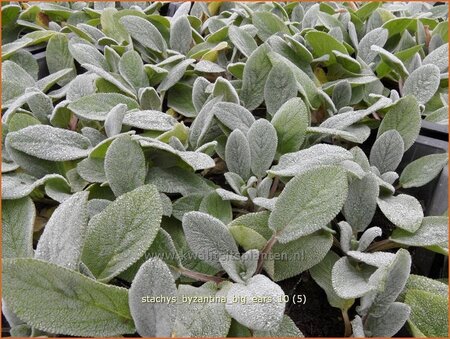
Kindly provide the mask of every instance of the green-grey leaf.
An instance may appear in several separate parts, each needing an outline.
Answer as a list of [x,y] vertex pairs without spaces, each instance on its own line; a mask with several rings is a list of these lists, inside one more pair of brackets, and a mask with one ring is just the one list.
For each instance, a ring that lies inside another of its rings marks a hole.
[[252,124],[247,134],[248,142],[250,147],[251,159],[251,169],[254,174],[259,177],[264,177],[272,164],[276,151],[278,142],[276,130],[275,129],[270,122],[264,119],[259,119]]
[[440,71],[438,67],[432,64],[428,64],[420,67],[413,71],[407,79],[404,84],[403,91],[403,96],[412,95],[417,98],[418,104],[426,104],[433,96],[439,88],[440,78]]
[[112,85],[114,89],[116,88],[120,90],[122,92],[134,98],[136,98],[135,91],[127,84],[119,77],[100,68],[93,65],[87,64],[82,64],[81,66],[91,72],[92,72],[96,74],[101,78],[107,81],[108,86]]
[[[173,334],[178,337],[226,337],[231,324],[231,317],[226,313],[224,302],[216,302],[195,303],[188,304],[187,302],[179,303],[175,328]],[[206,283],[199,288],[188,285],[179,285],[178,296],[181,301],[184,298],[193,297],[219,299],[225,298],[228,290],[231,283],[223,284],[220,289],[215,283]]]
[[268,226],[269,211],[263,211],[265,212],[251,213],[243,215],[235,219],[228,227],[236,242],[246,250],[256,249],[261,250],[265,245],[273,233]]
[[228,30],[228,34],[230,39],[232,43],[242,54],[248,58],[251,54],[258,46],[253,38],[248,32],[241,28],[237,26],[231,25]]
[[[227,295],[226,310],[233,318],[243,325],[253,330],[268,331],[278,327],[282,320],[285,307],[283,290],[275,283],[265,276],[258,274],[247,281],[246,285],[236,283],[232,285]],[[256,301],[258,296],[263,296],[267,298],[264,302],[260,302]],[[246,298],[247,302],[243,303],[240,298]],[[234,302],[233,303],[233,298],[237,298]]]
[[429,246],[442,244],[448,242],[448,217],[436,216],[427,216],[429,217],[424,217],[420,226],[414,233],[409,232],[402,229],[395,229],[390,238],[393,241],[400,244],[411,246]]
[[[61,70],[47,76],[37,81],[36,86],[39,90],[45,93],[49,91],[54,85],[64,78],[70,73],[74,70],[68,68]],[[61,92],[57,90],[52,93],[58,93],[62,93]],[[63,88],[63,92],[65,90],[64,86]]]
[[247,201],[248,201],[248,198],[244,196],[221,188],[217,188],[216,191],[217,194],[224,200]]
[[367,272],[367,270],[358,270],[351,264],[348,257],[341,257],[334,265],[332,271],[332,285],[334,290],[339,297],[345,299],[351,299],[360,297],[365,295],[375,288],[371,285],[369,281],[369,275],[372,271]]
[[307,130],[308,133],[321,134],[333,136],[355,143],[363,143],[370,135],[370,127],[363,125],[356,125],[347,127],[343,130],[331,128],[317,127],[308,127]]
[[449,293],[447,284],[443,282],[422,276],[411,274],[410,275],[407,282],[405,288],[399,298],[400,301],[404,301],[404,297],[407,291],[412,290],[421,290],[438,295],[442,296],[447,298]]
[[36,210],[33,201],[29,197],[13,200],[2,200],[2,258],[8,258],[33,257],[33,227],[36,215]]
[[357,251],[365,251],[376,237],[382,236],[382,232],[381,228],[374,226],[376,227],[371,227],[368,229],[363,233],[358,241],[358,246]]
[[58,206],[46,224],[43,232],[36,248],[35,258],[47,261],[70,269],[77,270],[79,265],[88,221],[87,200],[88,196],[88,192],[80,192],[73,195]]
[[115,8],[109,7],[102,10],[100,18],[100,22],[102,27],[102,31],[108,36],[120,43],[124,41],[128,41],[129,37],[127,32],[123,26],[118,21],[118,15],[114,15],[118,12]]
[[440,108],[431,113],[425,117],[425,120],[428,121],[440,124],[448,125],[448,106],[444,106]]
[[251,112],[246,109],[238,104],[230,102],[220,102],[213,106],[213,112],[217,119],[227,127],[231,130],[240,129],[243,133],[247,133],[249,129],[255,121],[255,119]]
[[138,142],[132,140],[130,136],[124,135],[114,140],[108,149],[106,153],[104,165],[106,177],[111,188],[115,195],[118,196],[131,191],[143,185],[146,177],[146,169],[144,153],[141,148]]
[[48,116],[51,111],[52,113],[53,107],[52,100],[46,95],[39,90],[31,89],[27,89],[25,93],[33,93],[33,95],[27,98],[26,102],[31,111],[36,118],[38,118],[41,122],[46,123],[48,120]]
[[148,87],[149,83],[147,75],[144,70],[143,63],[140,54],[133,50],[124,53],[120,59],[118,66],[119,71],[122,76],[130,85],[136,89],[141,88]]
[[182,61],[172,68],[164,79],[160,84],[157,89],[157,91],[161,92],[166,91],[173,86],[180,80],[181,80],[185,73],[188,66],[195,62],[195,59],[187,59],[183,61]]
[[275,128],[277,133],[278,141],[277,152],[283,154],[298,151],[304,140],[309,122],[309,113],[305,104],[301,98],[292,98],[282,105],[275,114],[271,122]]
[[206,60],[201,60],[195,65],[194,70],[199,72],[208,73],[221,73],[225,72],[225,69],[213,62]]
[[266,331],[261,331],[257,330],[253,332],[253,337],[263,337],[268,338],[277,337],[291,337],[300,338],[304,337],[303,333],[299,330],[292,319],[287,315],[283,315],[282,321],[277,329]]
[[251,152],[248,140],[244,133],[242,133],[239,129],[235,129],[230,135],[227,140],[225,151],[225,160],[229,171],[233,172],[241,176],[245,180],[250,177],[251,165]]
[[171,49],[178,51],[182,54],[186,55],[189,50],[191,46],[192,40],[192,35],[191,26],[187,16],[183,15],[174,20],[171,24],[170,33],[170,43]]
[[206,88],[210,85],[209,81],[203,77],[197,77],[193,84],[192,93],[192,101],[194,106],[197,113],[199,113],[206,102],[210,94],[206,92]]
[[40,159],[55,161],[64,161],[82,158],[88,155],[91,145],[89,139],[75,132],[46,125],[33,125],[7,135],[8,144],[15,149]]
[[216,97],[222,97],[223,101],[232,103],[239,104],[239,97],[236,90],[230,82],[222,77],[220,77],[216,79],[213,90],[212,95]]
[[227,255],[223,256],[221,256],[220,261],[222,267],[231,279],[235,282],[245,284],[245,282],[240,274],[245,273],[243,265],[239,256]]
[[[176,304],[177,292],[175,282],[170,271],[164,262],[158,258],[151,258],[142,265],[136,275],[131,285],[129,292],[129,298],[130,310],[138,333],[143,337],[170,337],[175,322],[176,314]],[[171,298],[171,302],[153,302],[147,299],[150,296],[163,296],[166,298]]]
[[86,43],[69,43],[68,47],[71,54],[76,61],[80,64],[87,64],[95,66],[101,69],[108,70],[109,68],[108,64],[104,56],[93,45]]
[[26,72],[32,76],[34,80],[38,80],[39,67],[38,63],[36,59],[33,55],[33,54],[26,50],[19,50],[10,57],[9,60],[14,62],[24,69]]
[[415,187],[420,187],[426,184],[432,180],[439,175],[439,174],[446,165],[448,161],[448,153],[442,154],[433,154],[424,156],[413,161],[406,166],[402,172],[399,180],[402,187],[406,188]]
[[109,336],[122,335],[126,333],[131,334],[135,332],[134,324],[130,314],[128,303],[128,293],[126,289],[101,283],[91,279],[77,272],[41,260],[20,258],[3,260],[3,297],[14,312],[22,319],[32,326],[47,332],[73,336]]
[[366,336],[364,332],[364,326],[361,317],[360,318],[357,314],[354,319],[354,320],[351,321],[351,324],[353,333],[353,337],[360,338],[361,336],[361,338]]
[[403,156],[404,150],[404,143],[402,138],[400,134],[395,130],[388,130],[379,136],[373,145],[370,154],[370,164],[377,167],[381,174],[392,171],[395,171],[400,163]]
[[220,220],[202,212],[190,212],[183,215],[183,227],[186,237],[186,239],[191,249],[198,258],[214,267],[220,268],[221,266],[219,260],[222,255],[238,255],[239,253],[237,246],[234,240],[226,226]]
[[61,186],[66,186],[70,191],[70,187],[66,179],[60,175],[56,174],[50,174],[46,175],[39,179],[37,179],[25,173],[9,173],[2,176],[2,199],[8,200],[19,199],[24,197],[28,195],[35,189],[40,186],[52,181],[55,185],[56,183]]
[[2,63],[2,106],[10,105],[14,101],[25,93],[26,88],[35,86],[35,82],[31,75],[30,75],[21,67],[17,64],[11,61],[7,60]]
[[263,42],[271,36],[278,33],[284,33],[288,34],[290,33],[288,28],[285,24],[279,17],[272,13],[267,11],[267,12],[263,11],[259,11],[252,14],[252,21],[254,25],[257,29],[257,33]]
[[227,224],[232,221],[232,210],[230,202],[222,199],[220,195],[214,191],[213,191],[207,195],[203,198],[201,202],[198,211],[206,213],[217,218],[223,222],[223,223]]
[[[185,168],[187,167],[195,171],[215,167],[215,162],[211,157],[205,153],[193,151],[180,151],[165,143],[155,139],[149,138],[136,137],[135,139],[140,140],[141,146],[142,146],[155,152],[155,154],[151,154],[151,159],[164,167],[169,167],[171,162],[179,165]],[[165,153],[167,157],[163,159],[157,154],[161,151]]]
[[379,317],[386,313],[389,307],[398,297],[404,288],[410,273],[411,265],[411,257],[408,251],[404,249],[400,249],[395,255],[395,259],[386,267],[386,271],[379,285],[376,295],[373,299],[373,303],[369,310],[369,314],[375,317]]
[[245,65],[244,70],[242,88],[240,94],[241,99],[245,107],[250,110],[257,108],[264,100],[264,90],[267,77],[272,67],[272,63],[267,55],[270,50],[270,46],[263,44],[253,51],[249,57]]
[[404,151],[408,150],[414,143],[419,133],[421,124],[421,119],[419,105],[415,97],[410,95],[408,95],[399,100],[391,107],[389,109],[383,119],[378,130],[377,138],[385,132],[393,129],[399,132],[404,142]]
[[269,220],[269,227],[276,232],[278,240],[282,243],[286,243],[302,236],[310,234],[326,226],[340,211],[346,199],[348,187],[346,173],[342,168],[335,166],[324,166],[316,169],[309,170],[295,177],[288,183],[283,191],[279,196]]
[[348,257],[357,261],[357,262],[361,262],[371,266],[378,267],[382,267],[391,264],[395,258],[395,256],[393,253],[378,251],[380,252],[368,253],[356,251],[350,251],[350,250],[346,252]]
[[340,258],[337,254],[330,250],[320,263],[311,268],[309,271],[311,275],[314,280],[325,292],[327,296],[327,300],[332,307],[338,308],[344,310],[350,308],[354,302],[354,299],[344,299],[338,296],[334,290],[332,284],[332,270],[334,265]]
[[112,137],[121,133],[123,119],[125,115],[127,110],[127,106],[124,104],[120,104],[116,106],[108,113],[104,125],[104,127],[107,137]]
[[331,117],[325,120],[320,126],[321,127],[339,129],[344,129],[356,123],[365,117],[385,107],[392,102],[391,100],[385,97],[382,97],[372,105],[365,109],[360,110],[356,111],[351,111],[338,114]]
[[137,16],[131,15],[127,15],[120,18],[119,21],[125,28],[133,39],[140,43],[144,47],[156,52],[161,53],[165,53],[167,47],[164,39],[161,34],[155,26],[147,20],[143,18]]
[[352,160],[352,155],[350,152],[339,146],[322,144],[319,144],[300,151],[286,154],[281,157],[277,165],[273,166],[268,172],[270,175],[275,176],[290,177],[295,176],[313,168],[326,165],[336,165],[345,160]]
[[205,193],[213,189],[208,184],[206,180],[192,172],[178,167],[173,167],[165,169],[162,169],[158,167],[151,167],[147,174],[146,183],[151,183],[157,187],[160,192],[169,193],[179,193],[185,196],[194,193]]
[[205,143],[204,139],[205,139],[209,132],[212,128],[214,120],[214,115],[212,110],[215,104],[219,102],[221,98],[214,98],[204,104],[204,105],[193,122],[190,127],[189,142],[195,149]]
[[330,249],[332,245],[333,236],[328,232],[319,231],[309,235],[300,237],[300,238],[285,244],[278,243],[274,245],[272,249],[273,261],[273,275],[271,271],[272,269],[272,262],[268,261],[267,263],[268,267],[267,271],[274,281],[279,281],[293,277],[309,269],[321,261]]
[[305,39],[311,46],[313,50],[313,55],[316,57],[321,57],[325,55],[329,55],[329,60],[324,65],[328,65],[336,63],[336,58],[333,52],[331,51],[335,50],[344,54],[348,55],[348,52],[344,45],[333,37],[327,33],[318,31],[310,31],[305,35]]
[[251,249],[253,250],[246,251],[241,257],[241,261],[243,265],[245,272],[242,273],[242,278],[246,281],[254,275],[257,269],[257,267],[260,255],[259,251],[256,249]]
[[345,80],[338,82],[334,88],[333,89],[332,96],[332,100],[338,110],[339,109],[349,105],[351,100],[352,91],[350,83],[346,80]]
[[424,58],[422,63],[423,65],[432,64],[438,67],[441,73],[445,73],[448,69],[448,43],[446,43],[435,49],[429,54]]
[[134,127],[146,130],[159,131],[166,132],[164,131],[169,131],[173,128],[176,123],[175,119],[169,115],[160,111],[148,110],[139,111],[138,109],[133,111],[129,112],[124,116],[123,123],[125,125]]
[[395,335],[403,326],[410,316],[411,310],[409,306],[405,304],[398,302],[392,302],[387,309],[384,314],[379,317],[374,317],[371,315],[368,316],[365,329],[369,333],[374,337],[391,337]]
[[145,185],[122,195],[109,205],[105,209],[90,220],[85,244],[82,256],[82,260],[100,281],[108,281],[129,267],[141,257],[152,243],[159,229],[162,216],[162,208],[158,192],[153,185]]
[[378,198],[377,204],[385,216],[396,226],[406,231],[413,232],[417,231],[421,224],[424,214],[420,202],[412,196],[404,194],[400,194],[398,195]]
[[129,110],[140,108],[139,107],[138,103],[134,100],[124,95],[117,93],[97,93],[84,96],[70,103],[67,107],[78,116],[85,119],[92,120],[104,121],[111,110],[119,104],[126,104]]
[[[75,69],[74,60],[69,50],[69,45],[67,37],[63,34],[55,34],[49,39],[46,50],[46,61],[48,69],[50,73],[54,73],[61,70],[69,68]],[[63,85],[67,84],[71,80],[75,77],[75,70],[66,77],[58,82],[58,84]]]
[[66,94],[66,99],[70,101],[75,101],[81,98],[95,93],[96,89],[95,82],[98,78],[97,74],[88,73],[86,74],[80,74],[68,84],[68,90]]
[[2,45],[2,57],[6,59],[7,58],[13,55],[18,51],[32,43],[33,41],[31,38],[23,37],[20,39],[16,40],[16,41],[5,44]]
[[398,74],[398,76],[402,79],[406,78],[409,74],[409,73],[403,62],[398,57],[381,47],[376,45],[375,45],[371,47],[371,50],[377,52],[380,56],[382,61]]
[[408,322],[414,335],[418,337],[446,337],[448,330],[448,298],[424,291],[418,290],[411,290],[406,294],[405,303],[411,307],[411,314]]
[[173,202],[173,207],[172,216],[181,221],[184,214],[191,211],[196,211],[198,210],[203,199],[203,195],[201,193],[198,193],[194,194],[190,194],[180,198]]
[[264,96],[267,112],[273,116],[288,100],[297,96],[298,89],[296,80],[294,74],[287,64],[279,62],[273,66],[268,75],[264,89]]
[[348,222],[356,232],[362,232],[370,224],[375,213],[377,205],[377,200],[379,193],[379,186],[374,174],[368,173],[361,179],[354,179],[349,185],[349,190],[347,198],[343,208],[343,214]]
[[339,241],[342,251],[348,255],[349,250],[350,252],[351,247],[351,243],[353,236],[353,231],[351,226],[345,221],[340,221],[337,225],[339,229],[340,236]]
[[105,173],[104,164],[104,159],[92,158],[87,158],[80,161],[77,165],[77,171],[82,178],[87,181],[93,183],[97,182],[100,183],[106,182],[107,180]]

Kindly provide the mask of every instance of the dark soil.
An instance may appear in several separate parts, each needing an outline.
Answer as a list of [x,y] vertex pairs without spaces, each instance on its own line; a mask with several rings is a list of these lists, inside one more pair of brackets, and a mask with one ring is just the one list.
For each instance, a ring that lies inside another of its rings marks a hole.
[[[300,275],[283,281],[279,283],[286,295],[290,295],[290,300],[286,307],[286,314],[290,316],[293,321],[306,337],[344,337],[344,325],[340,310],[334,308],[329,305],[325,292],[319,287],[307,272]],[[306,303],[301,305],[292,303],[292,295],[306,295]]]

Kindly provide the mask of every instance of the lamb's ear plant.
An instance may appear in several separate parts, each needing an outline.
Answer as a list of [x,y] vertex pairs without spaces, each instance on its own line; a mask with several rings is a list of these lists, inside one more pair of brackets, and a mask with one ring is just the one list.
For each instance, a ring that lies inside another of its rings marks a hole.
[[[417,337],[445,337],[448,331],[448,285],[417,272],[417,253],[448,255],[448,214],[431,215],[426,203],[415,195],[414,189],[429,189],[448,164],[448,153],[429,154],[410,161],[418,141],[422,121],[448,125],[448,4],[366,2],[278,3],[198,2],[181,4],[172,16],[165,16],[169,3],[129,2],[10,3],[2,6],[2,248],[3,260],[2,311],[9,324],[12,337],[53,336],[232,337],[292,337],[317,336],[316,328],[300,320],[296,307],[306,307],[319,295],[306,295],[307,305],[293,305],[293,295],[285,280],[295,280],[297,291],[308,283],[324,291],[323,308],[339,308],[342,318],[327,336],[392,337],[402,329]],[[318,314],[315,324],[321,328],[326,319]],[[38,61],[34,51],[40,49],[46,57]]]

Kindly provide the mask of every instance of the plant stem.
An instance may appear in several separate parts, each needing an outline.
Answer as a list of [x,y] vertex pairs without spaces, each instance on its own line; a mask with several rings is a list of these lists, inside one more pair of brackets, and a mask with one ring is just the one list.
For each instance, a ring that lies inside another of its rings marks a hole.
[[355,11],[358,10],[358,7],[355,2],[351,1],[349,2],[348,3],[348,4],[351,9]]
[[403,80],[400,76],[399,78],[398,83],[399,93],[401,97],[403,94]]
[[233,208],[232,211],[236,213],[245,214],[251,213],[248,210],[244,209],[237,208]]
[[341,312],[342,312],[342,316],[344,321],[345,327],[344,337],[350,337],[352,333],[352,329],[350,320],[348,314],[347,309],[342,309]]
[[342,249],[341,245],[338,239],[334,236],[333,237],[333,246],[335,246],[337,250],[338,250],[340,254],[344,256],[345,254],[345,253]]
[[279,177],[275,177],[274,181],[273,181],[271,189],[269,195],[269,199],[274,197],[275,194],[277,190],[279,182]]
[[268,241],[260,253],[260,254],[257,267],[255,274],[257,274],[261,273],[263,267],[265,256],[270,252],[272,248],[276,243],[277,242],[276,233],[274,233],[270,239]]
[[226,280],[226,279],[221,278],[216,276],[209,275],[194,271],[184,268],[179,268],[178,271],[181,274],[187,277],[194,279],[198,281],[207,282],[212,281],[218,284]]
[[386,239],[379,241],[374,243],[367,248],[367,252],[372,252],[390,249],[402,247],[401,245],[391,241],[392,240]]
[[428,50],[429,46],[431,39],[430,27],[428,25],[424,25],[425,39],[425,46]]
[[333,237],[333,245],[340,249],[341,251],[341,245],[339,240],[334,236]]

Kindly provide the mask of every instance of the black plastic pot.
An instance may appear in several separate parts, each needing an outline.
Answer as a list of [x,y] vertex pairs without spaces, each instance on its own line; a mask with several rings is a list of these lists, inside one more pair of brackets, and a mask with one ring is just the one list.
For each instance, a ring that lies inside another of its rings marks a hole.
[[46,61],[46,54],[45,50],[44,50],[37,53],[33,54],[33,56],[37,61],[39,67],[38,78],[39,79],[41,79],[46,76],[49,75],[49,72]]
[[25,47],[25,51],[26,50],[33,54],[36,54],[40,52],[45,51],[46,45],[46,43],[42,43],[37,45],[29,46]]
[[[447,203],[448,191],[447,185],[448,181],[448,169],[446,166],[439,176],[424,186],[416,188],[402,189],[402,191],[415,197],[423,204],[425,215],[441,215],[446,212],[448,205]],[[404,155],[402,161],[397,170],[398,174],[411,162],[419,158],[427,155],[448,152],[448,142],[420,135],[412,146]]]
[[[401,191],[417,198],[423,206],[425,215],[442,215],[448,210],[448,167],[445,167],[439,176],[426,185],[416,188],[402,189]],[[422,248],[416,248],[413,254],[413,263],[420,273],[431,278],[441,278],[448,277],[448,259],[445,255],[438,254]],[[408,164],[416,159],[427,155],[448,152],[448,142],[420,135],[412,147],[405,153],[401,163],[396,171],[400,174],[404,167]]]
[[448,141],[449,140],[448,135],[448,125],[437,124],[437,123],[422,120],[422,124],[420,133],[423,137],[424,136],[444,141]]

